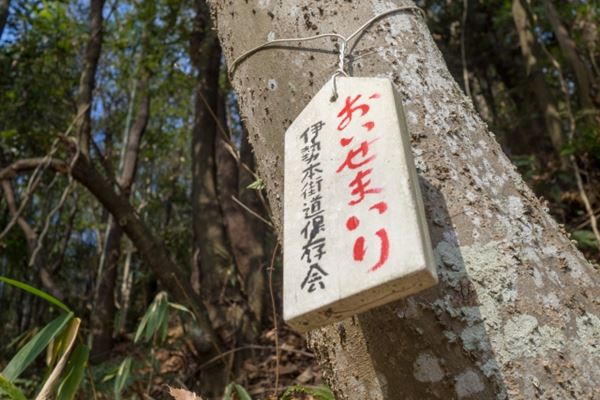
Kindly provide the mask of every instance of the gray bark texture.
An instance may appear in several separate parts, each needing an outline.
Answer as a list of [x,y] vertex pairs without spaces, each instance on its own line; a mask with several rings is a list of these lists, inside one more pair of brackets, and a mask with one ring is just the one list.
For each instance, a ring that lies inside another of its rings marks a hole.
[[[307,337],[338,399],[463,399],[600,398],[600,276],[582,256],[539,199],[529,189],[450,74],[422,18],[413,12],[400,12],[375,22],[361,37],[352,51],[350,70],[354,76],[390,77],[404,101],[416,165],[419,173],[441,284],[425,292],[309,333]],[[259,170],[267,186],[276,224],[282,225],[284,131],[337,68],[337,53],[310,49],[334,49],[334,40],[323,40],[264,50],[244,60],[231,77],[259,164]],[[366,1],[267,0],[227,1],[211,0],[211,6],[227,62],[271,38],[297,37],[332,32],[348,35],[372,16],[395,7],[413,4],[409,1],[372,0]]]

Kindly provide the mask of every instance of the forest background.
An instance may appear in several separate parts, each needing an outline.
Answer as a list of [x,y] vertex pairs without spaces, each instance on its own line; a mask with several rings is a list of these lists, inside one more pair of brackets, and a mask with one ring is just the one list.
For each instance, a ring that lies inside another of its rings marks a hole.
[[[76,342],[90,365],[82,379],[80,398],[162,398],[167,385],[184,386],[210,396],[235,381],[259,399],[295,384],[311,387],[321,383],[320,371],[302,337],[286,329],[281,318],[281,257],[269,206],[218,43],[205,2],[178,0],[52,1],[0,0],[0,274],[41,289],[63,302],[81,322]],[[600,78],[598,46],[598,5],[592,1],[557,1],[431,0],[415,2],[426,11],[428,26],[453,75],[533,191],[546,202],[550,211],[592,263],[600,261],[600,240],[596,220],[600,212]],[[5,282],[0,282],[0,365],[3,369],[16,352],[44,326],[62,315],[59,307]],[[15,384],[31,398],[46,379],[44,361],[39,359],[20,375]],[[320,8],[307,11],[318,16]]]

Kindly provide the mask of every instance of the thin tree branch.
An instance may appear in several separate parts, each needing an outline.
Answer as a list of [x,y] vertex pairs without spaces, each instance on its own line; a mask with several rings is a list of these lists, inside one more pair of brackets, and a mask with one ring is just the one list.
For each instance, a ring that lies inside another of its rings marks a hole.
[[232,194],[231,199],[252,215],[267,225],[271,228],[274,229],[274,228],[273,224],[261,216],[256,212],[251,209],[234,196]]
[[469,80],[469,74],[467,65],[466,54],[466,47],[465,43],[466,37],[466,25],[468,13],[468,0],[463,0],[463,8],[461,24],[461,54],[462,66],[463,78],[465,90],[467,96],[472,99]]
[[[208,316],[208,312],[202,303],[194,300],[196,296],[189,282],[177,265],[168,257],[161,242],[139,217],[130,202],[115,190],[108,180],[98,172],[84,155],[80,154],[72,159],[71,166],[63,161],[52,159],[48,162],[43,159],[27,159],[27,162],[16,162],[2,171],[22,171],[34,169],[46,163],[58,173],[66,173],[70,171],[70,175],[87,189],[115,218],[118,223],[134,244],[145,263],[151,268],[158,278],[171,293],[190,307],[199,325],[207,334],[218,353],[222,347],[222,342],[214,330]],[[5,176],[0,171],[0,180]]]
[[273,288],[272,275],[273,275],[275,259],[279,248],[279,244],[280,243],[276,242],[273,252],[269,269],[269,287],[272,309],[273,322],[275,334],[276,359],[275,374],[275,388],[274,392],[276,397],[279,388],[280,362],[279,332],[278,327],[278,318],[275,299]]

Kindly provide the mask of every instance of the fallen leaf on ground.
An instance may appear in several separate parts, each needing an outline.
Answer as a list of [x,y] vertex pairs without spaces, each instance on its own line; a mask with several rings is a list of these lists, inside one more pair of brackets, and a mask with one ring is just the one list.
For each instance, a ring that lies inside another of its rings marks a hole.
[[170,395],[176,400],[202,400],[202,398],[194,393],[183,389],[178,389],[170,387],[169,386]]

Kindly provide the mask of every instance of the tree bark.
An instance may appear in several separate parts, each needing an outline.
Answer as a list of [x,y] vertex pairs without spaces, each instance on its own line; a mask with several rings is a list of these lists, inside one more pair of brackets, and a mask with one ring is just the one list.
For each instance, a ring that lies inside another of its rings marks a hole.
[[[441,284],[423,293],[312,332],[307,336],[338,399],[519,398],[591,398],[600,396],[597,383],[600,379],[600,330],[599,277],[518,174],[468,100],[451,77],[423,19],[411,12],[400,12],[374,23],[361,37],[353,51],[365,55],[351,65],[354,76],[390,77],[404,102]],[[331,39],[301,45],[305,50],[282,48],[264,50],[246,59],[231,78],[256,151],[260,171],[266,183],[277,226],[281,227],[283,190],[283,140],[285,129],[336,69],[337,54],[307,50],[307,46],[333,50]],[[348,34],[370,18],[395,6],[414,5],[407,0],[336,1],[325,10],[317,0],[225,2],[210,0],[220,38],[228,62],[271,37],[286,38],[333,32]]]

